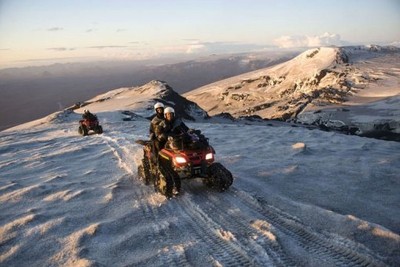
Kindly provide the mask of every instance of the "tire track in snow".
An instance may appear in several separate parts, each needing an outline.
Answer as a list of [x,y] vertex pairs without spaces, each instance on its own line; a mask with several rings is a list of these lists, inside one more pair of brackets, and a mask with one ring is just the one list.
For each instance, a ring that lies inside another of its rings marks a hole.
[[200,242],[205,244],[206,250],[210,256],[215,262],[224,266],[256,266],[258,265],[254,260],[252,256],[248,254],[246,250],[241,243],[236,241],[228,232],[224,231],[222,226],[214,222],[214,220],[187,196],[182,196],[177,198],[179,202],[177,204],[183,214],[183,218],[187,217],[191,221],[188,225],[191,227],[190,232],[195,233],[196,237],[196,242]]
[[356,250],[357,244],[348,241],[348,244],[339,241],[333,236],[326,234],[317,233],[297,220],[295,220],[290,216],[268,205],[261,205],[260,201],[248,194],[235,188],[231,188],[232,195],[235,199],[239,199],[249,208],[258,212],[277,229],[285,234],[310,253],[328,264],[333,264],[337,266],[385,266],[385,264],[377,260],[372,256],[366,253],[360,252]]
[[[165,244],[168,249],[164,253],[164,249],[160,249],[157,254],[157,260],[162,262],[161,266],[188,266],[189,264],[185,256],[184,250],[178,247],[170,246],[175,238],[169,231],[170,223],[168,216],[162,208],[156,203],[160,200],[155,199],[158,197],[165,198],[153,193],[149,197],[149,188],[142,183],[133,193],[135,198],[139,200],[139,206],[143,211],[143,216],[146,221],[150,221],[153,223],[149,226],[153,228],[152,235],[149,239],[159,245]],[[114,137],[107,135],[101,135],[117,159],[118,163],[118,166],[130,175],[133,175],[133,179],[137,178],[137,182],[141,184],[140,180],[136,177],[136,163],[134,159],[136,152],[133,152],[129,146],[133,146],[133,141],[130,141],[120,135]]]
[[[149,225],[153,230],[148,238],[149,241],[154,243],[158,247],[158,251],[155,254],[157,262],[161,262],[159,266],[190,266],[185,254],[185,250],[181,246],[175,245],[177,241],[176,237],[171,229],[176,223],[177,219],[175,219],[170,215],[176,213],[176,206],[171,202],[165,199],[165,197],[153,192],[149,194],[149,191],[153,191],[149,187],[142,184],[134,193],[138,205],[143,212],[143,219],[149,222]],[[135,264],[139,264],[137,261]]]
[[[203,264],[205,260],[215,265],[232,266],[258,266],[250,256],[245,252],[243,247],[235,241],[229,240],[229,235],[224,232],[219,225],[213,224],[212,220],[202,211],[195,208],[196,204],[189,200],[184,196],[167,201],[159,194],[153,194],[150,198],[145,190],[141,190],[141,195],[137,197],[145,199],[140,201],[140,205],[144,211],[144,215],[153,222],[151,226],[155,230],[151,238],[161,245],[158,258],[163,263],[159,266],[187,266]],[[187,251],[186,247],[191,245],[196,246],[196,254],[201,253],[202,257],[191,260],[187,255],[191,251]],[[153,204],[161,199],[165,201],[158,206]],[[170,218],[174,215],[177,219]],[[265,266],[264,264],[259,266]]]
[[[262,267],[266,265],[271,266],[296,266],[299,264],[290,258],[281,246],[276,238],[269,230],[270,227],[265,225],[268,224],[255,220],[249,221],[250,216],[233,215],[228,212],[233,207],[231,199],[226,195],[229,195],[229,189],[227,192],[221,193],[216,192],[206,193],[204,195],[194,196],[199,198],[194,202],[200,203],[197,209],[200,209],[208,214],[216,224],[230,232],[239,243],[241,248],[246,251],[257,260]],[[227,205],[221,205],[221,203],[230,203]]]
[[108,135],[101,135],[101,136],[112,151],[118,162],[118,166],[122,169],[124,169],[127,173],[132,175],[135,171],[133,168],[134,164],[135,165],[133,160],[132,159],[135,152],[132,152],[128,147],[134,143],[129,141],[125,138],[120,137],[122,136],[117,137],[113,137]]

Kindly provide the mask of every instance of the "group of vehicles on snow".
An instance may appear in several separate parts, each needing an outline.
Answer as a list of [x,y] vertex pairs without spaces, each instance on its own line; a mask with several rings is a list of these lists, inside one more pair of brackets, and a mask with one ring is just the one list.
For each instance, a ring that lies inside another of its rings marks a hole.
[[[156,113],[151,121],[149,130],[150,136],[149,140],[136,140],[136,143],[143,145],[143,158],[138,168],[138,177],[147,185],[152,185],[156,191],[167,197],[168,199],[181,192],[181,181],[187,179],[201,178],[204,185],[222,192],[229,188],[233,181],[233,177],[230,171],[226,169],[223,165],[215,161],[215,150],[209,143],[207,138],[202,134],[200,130],[190,129],[185,125],[181,119],[175,116],[175,112],[173,108],[164,106],[161,102],[155,104],[154,108]],[[96,116],[85,110],[79,128],[79,133],[86,136],[91,129],[100,135],[103,131]]]

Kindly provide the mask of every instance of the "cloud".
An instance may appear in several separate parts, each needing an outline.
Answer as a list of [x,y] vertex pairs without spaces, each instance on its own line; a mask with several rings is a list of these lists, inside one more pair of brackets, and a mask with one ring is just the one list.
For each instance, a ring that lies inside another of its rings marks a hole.
[[65,30],[61,27],[51,27],[53,28],[48,28],[47,31],[60,31]]
[[116,30],[117,33],[127,31],[126,29],[121,28],[119,29]]
[[127,46],[90,46],[92,47],[88,47],[86,48],[95,49],[100,49],[115,48],[127,48]]
[[203,51],[207,50],[207,44],[205,43],[195,43],[187,45],[185,53],[190,54],[198,53],[201,52],[205,52]]
[[332,34],[327,32],[319,36],[309,36],[305,35],[295,36],[282,36],[274,40],[274,42],[278,47],[283,48],[308,47],[312,47],[325,46],[335,45],[339,46],[347,44],[347,42],[341,40],[340,34]]
[[52,48],[47,48],[47,50],[58,51],[58,52],[71,51],[76,50],[76,48],[72,48],[60,47],[56,47]]
[[261,45],[242,43],[232,42],[201,42],[197,40],[188,40],[190,41],[185,47],[185,54],[208,53],[234,53],[254,51],[260,50],[265,47]]
[[84,32],[89,33],[97,30],[93,28],[89,29],[88,29]]
[[400,41],[395,41],[390,43],[387,45],[393,46],[400,47]]

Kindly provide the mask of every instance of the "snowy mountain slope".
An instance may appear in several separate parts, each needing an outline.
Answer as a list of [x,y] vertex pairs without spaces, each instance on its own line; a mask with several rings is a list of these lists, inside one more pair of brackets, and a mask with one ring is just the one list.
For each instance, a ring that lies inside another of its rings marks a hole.
[[138,110],[140,115],[147,117],[150,117],[154,112],[153,107],[156,102],[161,102],[174,108],[176,113],[180,115],[182,118],[190,120],[203,119],[208,117],[207,113],[196,104],[184,98],[174,91],[166,82],[154,80],[144,85],[136,87],[116,89],[100,95],[89,100],[81,105],[77,112],[83,112],[83,109],[89,108],[92,112],[98,112],[112,110]]
[[[189,126],[202,130],[216,150],[217,160],[233,172],[235,180],[228,192],[220,193],[207,189],[199,180],[183,181],[183,194],[169,201],[137,179],[137,167],[142,155],[142,148],[133,141],[147,138],[149,121],[137,114],[149,115],[148,105],[156,100],[143,88],[150,98],[128,95],[135,90],[122,90],[111,92],[103,102],[105,95],[92,100],[85,107],[97,113],[104,130],[102,135],[78,136],[77,129],[80,109],[51,115],[43,120],[0,132],[0,266],[136,266],[338,266],[399,266],[400,260],[399,247],[400,243],[399,174],[400,168],[399,143],[284,126],[257,126],[250,123],[196,122],[188,122]],[[131,114],[131,120],[123,120],[127,114]]]
[[[369,47],[346,47],[340,48],[324,47],[308,50],[291,60],[273,67],[263,69],[234,77],[202,87],[184,94],[185,97],[197,103],[211,115],[227,112],[236,117],[240,116],[257,115],[267,119],[293,120],[304,123],[315,123],[320,121],[341,120],[344,124],[357,127],[364,132],[374,129],[374,124],[390,121],[392,127],[396,133],[400,133],[399,108],[382,109],[382,104],[394,101],[399,104],[400,85],[400,48],[371,46]],[[368,105],[380,105],[380,114],[372,117],[370,111],[375,108]]]
[[258,53],[250,53],[215,55],[210,55],[199,58],[191,53],[188,57],[140,61],[114,61],[56,64],[45,66],[6,69],[0,70],[0,114],[8,114],[0,117],[0,131],[44,116],[74,104],[79,101],[85,100],[114,88],[118,88],[126,86],[138,86],[156,78],[167,81],[178,93],[185,92],[224,78],[280,63],[294,57],[298,51],[266,51]]

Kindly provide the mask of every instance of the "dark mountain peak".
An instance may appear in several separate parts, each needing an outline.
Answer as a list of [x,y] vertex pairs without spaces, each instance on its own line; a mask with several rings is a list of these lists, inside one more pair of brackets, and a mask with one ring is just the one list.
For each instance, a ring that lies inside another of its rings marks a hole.
[[151,86],[153,89],[157,87],[156,91],[158,91],[153,99],[156,102],[160,102],[167,106],[174,108],[176,114],[181,117],[188,120],[195,120],[195,118],[207,118],[209,117],[206,111],[201,108],[195,103],[183,97],[174,90],[167,82],[159,80],[154,80],[143,86],[144,87]]

